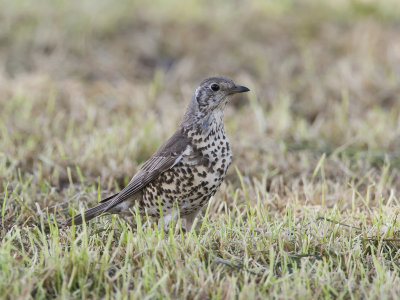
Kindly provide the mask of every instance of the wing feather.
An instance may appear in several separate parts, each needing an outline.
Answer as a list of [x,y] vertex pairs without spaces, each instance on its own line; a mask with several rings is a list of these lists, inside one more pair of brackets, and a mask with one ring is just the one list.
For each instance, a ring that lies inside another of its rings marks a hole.
[[143,188],[162,173],[176,165],[184,155],[188,148],[189,142],[188,138],[183,134],[183,130],[178,130],[150,159],[145,162],[141,168],[133,177],[130,182],[111,202],[102,212],[106,212],[123,201],[131,197]]

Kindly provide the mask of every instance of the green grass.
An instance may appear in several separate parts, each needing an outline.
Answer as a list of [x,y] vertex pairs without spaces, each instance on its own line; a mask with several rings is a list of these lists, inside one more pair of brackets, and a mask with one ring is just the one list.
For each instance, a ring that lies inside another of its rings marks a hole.
[[[239,299],[381,298],[394,299],[400,298],[400,199],[400,127],[399,10],[397,1],[298,1],[251,1],[247,2],[209,1],[157,1],[150,4],[144,1],[44,1],[24,1],[0,2],[0,293],[4,299],[56,298]],[[248,95],[233,99],[226,112],[225,126],[233,148],[234,159],[226,180],[199,219],[195,230],[183,234],[179,221],[171,226],[168,233],[160,232],[155,222],[133,214],[131,218],[101,217],[81,227],[58,228],[54,220],[64,220],[122,188],[140,166],[174,131],[195,88],[202,79],[212,75],[225,75],[250,88]]]

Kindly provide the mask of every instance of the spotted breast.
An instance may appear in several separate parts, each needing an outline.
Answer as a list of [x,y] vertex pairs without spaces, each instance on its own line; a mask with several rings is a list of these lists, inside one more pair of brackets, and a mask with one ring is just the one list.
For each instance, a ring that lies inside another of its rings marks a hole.
[[172,210],[175,203],[179,206],[180,214],[187,215],[199,210],[207,203],[211,196],[213,196],[224,179],[232,158],[232,154],[228,140],[221,122],[218,126],[213,126],[205,133],[199,128],[191,128],[183,131],[190,141],[179,162],[172,168],[162,174],[143,189],[143,197],[138,208],[142,211],[146,211],[149,216],[159,217],[159,212],[158,200],[160,198],[163,214],[168,214]]

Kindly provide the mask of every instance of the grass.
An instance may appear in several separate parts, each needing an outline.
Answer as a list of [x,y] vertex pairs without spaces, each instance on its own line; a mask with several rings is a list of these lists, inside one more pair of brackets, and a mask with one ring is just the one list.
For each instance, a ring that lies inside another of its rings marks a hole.
[[[396,299],[400,297],[399,165],[400,157],[400,62],[398,24],[400,16],[397,1],[345,1],[325,2],[305,1],[197,2],[157,1],[150,4],[144,1],[75,1],[22,1],[0,2],[0,282],[0,294],[4,299],[57,298],[123,298],[252,299],[369,298]],[[133,216],[125,219],[114,216],[99,218],[82,227],[58,228],[53,220],[63,220],[122,188],[140,166],[174,131],[195,87],[205,77],[216,74],[228,76],[253,90],[246,96],[235,98],[227,109],[225,123],[234,153],[234,159],[226,180],[199,219],[195,230],[184,234],[178,221],[166,233],[159,231],[154,221]]]

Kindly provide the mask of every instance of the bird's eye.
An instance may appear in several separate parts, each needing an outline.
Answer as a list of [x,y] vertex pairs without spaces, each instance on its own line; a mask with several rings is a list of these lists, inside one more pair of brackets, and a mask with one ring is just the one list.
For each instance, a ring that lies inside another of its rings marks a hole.
[[221,88],[220,87],[218,84],[214,83],[212,84],[211,84],[210,88],[214,91],[216,92],[217,91]]

